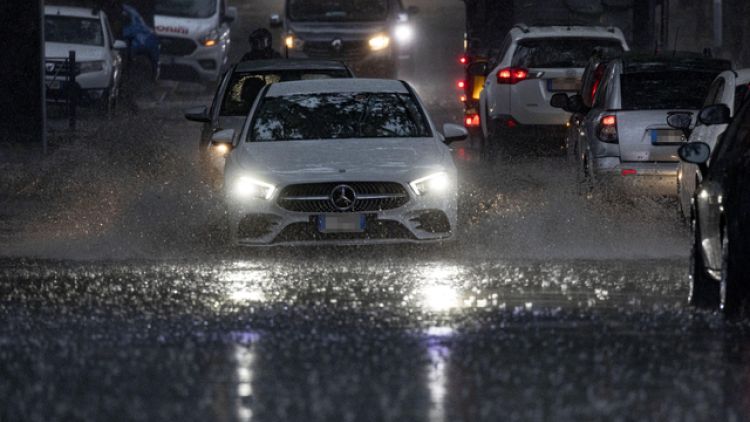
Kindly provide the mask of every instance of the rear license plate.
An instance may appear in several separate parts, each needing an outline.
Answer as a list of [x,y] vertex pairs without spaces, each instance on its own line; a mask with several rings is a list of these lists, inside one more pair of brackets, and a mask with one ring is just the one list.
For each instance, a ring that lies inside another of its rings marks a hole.
[[667,129],[663,130],[650,130],[651,141],[653,145],[667,145],[680,144],[686,142],[686,139],[682,131],[678,130],[670,130]]
[[335,215],[320,215],[317,219],[319,233],[361,233],[365,231],[366,227],[366,216],[361,214],[337,214]]
[[547,80],[548,88],[549,92],[564,91],[579,91],[581,87],[581,80],[574,78],[559,78]]

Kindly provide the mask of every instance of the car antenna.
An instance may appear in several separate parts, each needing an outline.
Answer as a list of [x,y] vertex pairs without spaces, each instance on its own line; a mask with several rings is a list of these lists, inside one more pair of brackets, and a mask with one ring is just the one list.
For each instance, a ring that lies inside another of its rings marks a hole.
[[680,31],[680,27],[678,26],[676,30],[674,44],[673,53],[673,57],[675,57],[677,53],[677,45],[679,38]]

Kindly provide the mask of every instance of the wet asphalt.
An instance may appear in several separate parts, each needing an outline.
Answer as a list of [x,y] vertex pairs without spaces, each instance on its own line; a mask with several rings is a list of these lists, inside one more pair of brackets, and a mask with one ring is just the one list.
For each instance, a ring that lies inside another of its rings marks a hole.
[[[0,421],[506,421],[656,420],[695,421],[743,421],[750,417],[750,326],[688,307],[687,260],[691,234],[677,218],[676,204],[672,198],[626,195],[616,192],[589,197],[579,196],[571,169],[559,152],[503,159],[491,165],[480,163],[466,145],[455,146],[461,177],[459,238],[450,245],[247,249],[227,248],[218,232],[216,199],[194,171],[198,128],[182,120],[181,109],[211,101],[203,87],[165,83],[142,102],[139,114],[123,113],[112,121],[83,120],[75,137],[61,136],[39,174],[11,196],[4,196],[0,232]],[[461,110],[453,87],[461,72],[455,61],[461,50],[462,2],[419,0],[420,49],[414,82],[438,122],[459,121]],[[242,23],[235,46],[278,5],[273,1],[241,6]]]

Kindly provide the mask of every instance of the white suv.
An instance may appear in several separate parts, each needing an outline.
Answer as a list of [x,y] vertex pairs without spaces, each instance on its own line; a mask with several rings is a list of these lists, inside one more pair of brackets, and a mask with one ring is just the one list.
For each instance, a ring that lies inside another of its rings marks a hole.
[[70,50],[76,53],[76,76],[75,81],[80,89],[79,101],[85,105],[89,104],[100,105],[105,113],[113,111],[117,98],[121,75],[122,59],[116,49],[126,48],[125,42],[114,40],[105,12],[90,8],[45,6],[45,75],[48,101],[64,101],[67,97],[65,93],[65,82],[68,72],[67,62]]
[[237,19],[237,8],[227,6],[227,0],[155,0],[155,29],[160,39],[161,48],[160,63],[160,78],[164,79],[200,82],[216,82],[228,67],[230,44],[230,25]]
[[520,24],[510,30],[501,47],[500,52],[493,62],[480,98],[480,119],[487,153],[494,155],[502,144],[520,136],[536,139],[555,136],[562,140],[565,134],[565,125],[571,115],[550,105],[551,96],[559,92],[576,93],[580,88],[582,75],[591,55],[596,51],[609,56],[617,55],[629,49],[621,30],[612,27],[552,26],[530,27]]

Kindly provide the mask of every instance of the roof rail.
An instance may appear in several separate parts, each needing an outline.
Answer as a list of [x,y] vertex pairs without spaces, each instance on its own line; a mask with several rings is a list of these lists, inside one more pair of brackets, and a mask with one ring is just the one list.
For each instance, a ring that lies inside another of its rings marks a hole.
[[514,25],[513,28],[517,28],[521,30],[521,31],[525,33],[529,33],[530,31],[529,26],[523,23],[518,23]]

